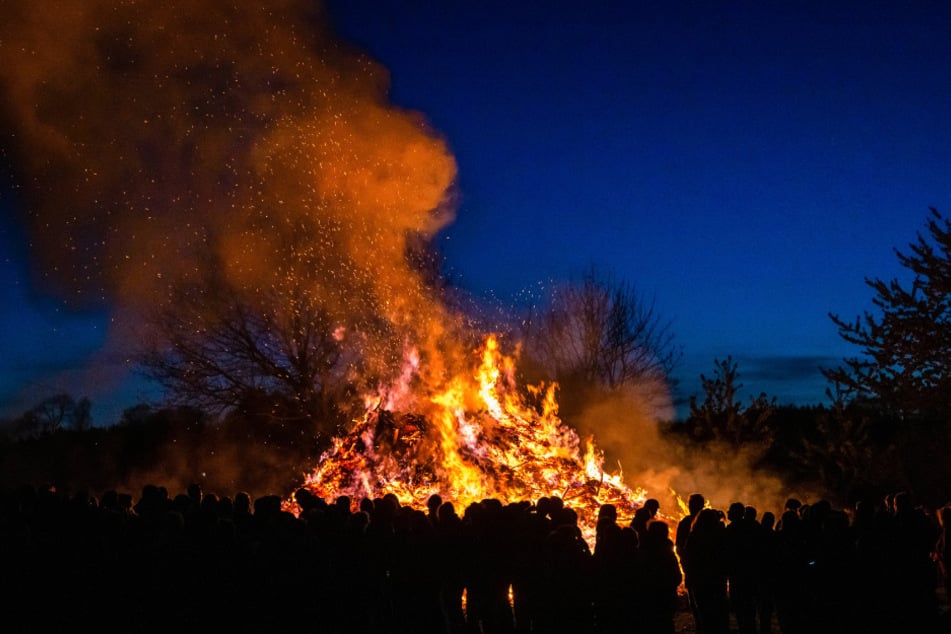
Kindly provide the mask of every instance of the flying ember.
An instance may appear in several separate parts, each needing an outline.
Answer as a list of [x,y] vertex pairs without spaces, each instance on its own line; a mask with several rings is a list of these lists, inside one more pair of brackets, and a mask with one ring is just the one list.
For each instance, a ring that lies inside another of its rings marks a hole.
[[[593,539],[597,511],[602,504],[615,504],[620,517],[631,517],[646,498],[645,490],[627,487],[620,473],[605,473],[602,454],[588,438],[583,451],[580,436],[559,419],[555,397],[557,384],[529,386],[521,391],[516,384],[514,359],[501,353],[497,337],[489,336],[484,342],[478,367],[469,376],[455,376],[431,394],[421,398],[407,389],[406,372],[396,388],[374,399],[364,418],[344,437],[337,439],[302,485],[312,493],[329,500],[345,494],[355,502],[392,493],[403,503],[422,507],[433,493],[461,508],[489,497],[505,502],[534,501],[544,496],[558,496],[578,511],[581,530],[590,543]],[[419,362],[417,354],[407,354],[407,368],[415,369]],[[295,502],[287,502],[289,510],[298,511]]]

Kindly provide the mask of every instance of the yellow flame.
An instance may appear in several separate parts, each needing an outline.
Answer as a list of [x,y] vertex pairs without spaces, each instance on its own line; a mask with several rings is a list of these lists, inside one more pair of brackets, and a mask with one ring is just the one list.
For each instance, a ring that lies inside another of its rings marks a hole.
[[[478,354],[479,363],[471,374],[463,373],[445,380],[440,389],[415,394],[415,399],[375,399],[376,403],[412,402],[419,412],[414,419],[376,407],[344,438],[338,439],[303,484],[315,494],[327,498],[345,494],[355,499],[394,493],[403,504],[422,505],[434,492],[461,508],[492,496],[505,502],[536,501],[543,496],[557,495],[578,511],[583,534],[592,542],[598,510],[603,503],[615,504],[620,517],[630,517],[647,496],[645,490],[625,485],[621,472],[609,473],[603,469],[604,456],[591,437],[586,439],[583,452],[578,434],[559,419],[556,383],[517,388],[515,358],[502,353],[498,337],[488,336]],[[421,361],[411,348],[396,390],[408,390]]]

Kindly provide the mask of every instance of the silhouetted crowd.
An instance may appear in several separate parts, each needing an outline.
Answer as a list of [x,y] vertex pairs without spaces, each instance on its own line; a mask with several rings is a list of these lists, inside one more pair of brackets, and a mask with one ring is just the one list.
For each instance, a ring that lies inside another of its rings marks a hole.
[[905,493],[846,513],[825,502],[803,505],[791,498],[779,518],[736,502],[725,513],[707,506],[699,493],[689,497],[690,514],[678,523],[673,538],[655,500],[647,500],[630,522],[620,521],[613,505],[600,507],[593,552],[581,534],[576,511],[557,497],[507,504],[491,499],[470,505],[459,514],[451,502],[432,496],[425,511],[401,505],[395,496],[353,501],[345,496],[328,502],[302,489],[295,494],[299,516],[283,510],[279,496],[221,498],[195,485],[172,498],[164,488],[147,485],[137,501],[126,493],[64,495],[51,487],[0,490],[0,535],[5,586],[0,632],[175,632],[486,633],[672,633],[690,610],[698,633],[903,632],[951,631],[938,603],[938,587],[947,588],[951,557],[948,541],[951,506],[933,515],[914,507]]
[[685,582],[698,633],[715,634],[730,632],[730,618],[740,634],[770,633],[774,615],[782,634],[833,632],[877,633],[950,631],[946,614],[939,617],[938,591],[947,592],[949,555],[944,545],[951,520],[951,506],[940,510],[940,522],[920,508],[914,507],[908,494],[899,493],[878,504],[858,503],[851,515],[823,501],[808,506],[791,497],[778,521],[769,511],[757,521],[757,510],[741,503],[732,503],[726,513],[705,507],[703,496],[695,494],[688,501],[690,513],[677,525],[676,544],[685,573]]

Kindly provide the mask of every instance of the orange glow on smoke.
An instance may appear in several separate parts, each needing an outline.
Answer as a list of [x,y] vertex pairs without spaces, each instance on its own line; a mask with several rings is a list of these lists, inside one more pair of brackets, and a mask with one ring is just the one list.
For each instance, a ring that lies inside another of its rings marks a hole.
[[[290,307],[295,302],[358,334],[367,376],[398,365],[401,341],[411,339],[426,349],[452,322],[407,257],[418,240],[428,240],[451,221],[456,163],[445,140],[419,115],[388,102],[389,72],[362,52],[334,37],[322,5],[304,0],[277,0],[268,3],[118,2],[107,0],[65,0],[49,11],[27,0],[8,0],[0,13],[0,101],[17,127],[12,150],[24,173],[28,228],[41,284],[74,306],[118,306],[131,323],[115,335],[140,343],[146,322],[135,315],[183,305],[207,306],[202,294],[210,288],[260,312],[275,312],[275,321],[302,320]],[[202,330],[212,315],[195,314],[193,330]]]

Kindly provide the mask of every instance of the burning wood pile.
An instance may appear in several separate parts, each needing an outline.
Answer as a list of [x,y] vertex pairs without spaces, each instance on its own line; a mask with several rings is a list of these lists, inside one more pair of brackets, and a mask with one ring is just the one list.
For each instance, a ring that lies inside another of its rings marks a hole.
[[457,377],[427,398],[414,397],[416,415],[384,408],[379,401],[346,436],[338,439],[302,485],[314,494],[329,500],[346,494],[357,504],[361,498],[395,494],[401,502],[422,508],[430,495],[438,494],[462,511],[468,504],[492,497],[504,502],[535,501],[544,496],[558,496],[578,511],[582,532],[591,542],[599,506],[608,503],[616,505],[619,517],[631,517],[647,496],[644,490],[627,487],[619,473],[604,472],[603,456],[589,439],[583,452],[580,437],[557,416],[556,385],[516,388],[513,359],[501,353],[496,339],[492,336],[485,341],[478,370],[468,377]]

